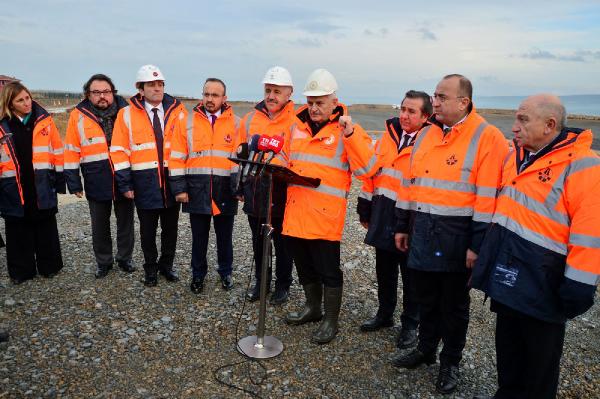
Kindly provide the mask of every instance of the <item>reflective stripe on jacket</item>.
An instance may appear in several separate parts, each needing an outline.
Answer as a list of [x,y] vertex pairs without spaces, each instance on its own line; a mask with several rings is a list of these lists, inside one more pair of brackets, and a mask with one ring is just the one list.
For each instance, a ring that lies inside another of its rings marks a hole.
[[[72,193],[84,191],[80,174],[80,167],[85,187],[85,193],[87,198],[98,201],[106,201],[115,199],[114,180],[114,174],[109,155],[109,145],[104,132],[97,118],[91,110],[91,103],[86,99],[79,103],[70,115],[65,140],[65,176],[68,189]],[[116,95],[115,99],[118,109],[124,108],[128,103],[121,97]]]
[[[65,193],[63,146],[59,133],[49,113],[33,100],[32,117],[36,117],[32,134],[32,161],[34,173],[38,209],[51,209],[57,207],[57,193]],[[19,165],[16,155],[13,137],[9,137],[0,147],[0,214],[4,216],[13,216],[20,217],[24,216],[24,201],[19,172]],[[0,123],[0,138],[9,132],[8,118],[4,118]]]
[[[289,101],[275,117],[271,119],[263,100],[256,105],[254,110],[245,115],[240,122],[239,135],[241,142],[248,142],[254,134],[270,136],[281,135],[284,139],[284,146],[279,155],[274,158],[272,163],[278,165],[286,165],[288,161],[291,136],[291,128],[296,120],[293,101]],[[244,212],[255,217],[266,217],[266,198],[268,190],[267,179],[263,179],[258,185],[254,178],[250,178],[244,183],[243,190],[244,199],[243,208]],[[272,217],[283,217],[286,200],[286,184],[274,181],[273,187],[272,210]]]
[[591,130],[565,129],[548,152],[536,159],[522,171],[518,173],[522,150],[512,152],[503,169],[502,184],[492,222],[493,226],[486,236],[478,261],[473,273],[473,286],[482,290],[498,302],[538,319],[559,323],[582,313],[592,305],[600,277],[600,159],[590,148],[593,138]]
[[305,105],[297,112],[298,126],[292,131],[291,151],[289,168],[303,176],[321,179],[321,184],[315,188],[292,185],[288,185],[288,195],[283,226],[283,234],[306,239],[320,239],[340,242],[343,229],[348,195],[353,174],[363,181],[377,172],[379,164],[372,144],[372,140],[359,125],[354,124],[354,133],[348,137],[344,137],[338,122],[340,116],[347,114],[346,106],[339,104],[329,122],[313,136],[309,123],[308,109]]
[[395,117],[386,121],[386,130],[376,144],[376,152],[382,166],[373,177],[364,181],[358,200],[357,210],[362,221],[368,222],[368,228],[364,243],[380,249],[396,252],[394,237],[396,231],[396,213],[402,209],[408,212],[409,208],[408,195],[408,188],[409,182],[405,177],[408,171],[410,155],[416,135],[410,143],[398,153],[402,133],[399,118]]
[[409,267],[426,271],[464,271],[466,267],[466,250],[470,249],[477,253],[494,210],[496,192],[499,187],[502,163],[508,152],[508,144],[501,132],[495,127],[489,124],[473,109],[463,122],[456,125],[445,136],[440,126],[433,124],[423,129],[415,142],[410,161],[410,180],[409,195],[411,209],[415,211],[412,229],[408,263]]
[[110,156],[113,164],[117,186],[120,193],[134,190],[136,207],[143,209],[158,209],[174,205],[174,199],[168,186],[166,179],[170,151],[171,139],[176,130],[185,129],[187,113],[183,104],[178,100],[165,93],[162,104],[165,111],[164,118],[163,147],[163,165],[159,165],[159,157],[152,123],[144,107],[143,98],[138,94],[130,99],[130,105],[123,108],[119,111],[114,125],[113,134],[110,150]]
[[239,167],[227,158],[234,156],[238,141],[237,118],[229,105],[224,105],[221,114],[212,126],[201,103],[189,114],[186,130],[181,129],[173,136],[169,164],[169,180],[171,189],[174,195],[181,193],[188,193],[189,202],[183,204],[183,212],[206,214],[226,214],[231,215],[237,213],[237,200],[232,196]]

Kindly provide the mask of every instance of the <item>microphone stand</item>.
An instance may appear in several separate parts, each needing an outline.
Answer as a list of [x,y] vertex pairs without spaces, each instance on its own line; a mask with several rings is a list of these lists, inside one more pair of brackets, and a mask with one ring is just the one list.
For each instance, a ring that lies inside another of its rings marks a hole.
[[[259,316],[257,330],[257,335],[248,336],[239,340],[237,349],[248,357],[261,359],[274,357],[280,354],[283,350],[283,344],[278,338],[271,336],[265,336],[266,302],[266,292],[268,271],[270,264],[272,244],[271,244],[273,231],[271,209],[273,185],[273,177],[271,172],[266,168],[267,164],[263,164],[262,168],[257,178],[258,182],[262,177],[266,177],[268,182],[267,208],[266,222],[262,224],[263,240],[262,244],[263,250],[263,255],[261,263],[260,298],[259,303]],[[266,176],[263,175],[266,169]]]
[[320,183],[320,179],[306,177],[299,175],[292,171],[284,167],[261,162],[257,162],[250,160],[246,160],[235,158],[228,158],[232,161],[242,165],[250,164],[261,168],[256,179],[261,179],[265,173],[268,180],[267,213],[265,222],[262,226],[263,238],[263,248],[262,269],[260,283],[259,317],[256,335],[248,336],[239,340],[237,344],[237,348],[239,352],[248,357],[258,359],[262,359],[274,357],[280,354],[283,350],[283,345],[281,341],[275,337],[271,336],[265,336],[266,292],[268,269],[271,256],[271,243],[273,231],[271,209],[273,185],[273,180],[274,176],[279,181],[310,187],[317,187]]

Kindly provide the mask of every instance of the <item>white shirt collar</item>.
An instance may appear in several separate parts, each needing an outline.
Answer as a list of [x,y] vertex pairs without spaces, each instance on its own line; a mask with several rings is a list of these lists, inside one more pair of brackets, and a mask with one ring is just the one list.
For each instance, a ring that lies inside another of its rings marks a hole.
[[222,114],[221,109],[218,109],[216,112],[212,113],[205,109],[205,113],[209,120],[211,115],[215,115],[218,118]]
[[464,122],[468,115],[467,113],[462,119],[452,126],[448,126],[444,124],[443,126],[443,130],[446,130],[448,128],[453,128],[453,127],[458,125]]

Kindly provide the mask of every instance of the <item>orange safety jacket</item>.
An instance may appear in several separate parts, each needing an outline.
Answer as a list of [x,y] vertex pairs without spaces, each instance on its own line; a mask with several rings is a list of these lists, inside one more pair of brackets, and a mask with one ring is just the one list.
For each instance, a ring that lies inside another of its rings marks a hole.
[[[499,187],[502,163],[508,151],[507,141],[497,128],[489,124],[473,109],[464,119],[445,134],[437,121],[423,128],[415,142],[411,157],[408,177],[410,181],[409,192],[410,205],[414,213],[414,222],[410,228],[411,243],[409,251],[408,267],[425,271],[466,271],[466,253],[468,248],[477,253],[494,211],[496,192]],[[404,221],[403,226],[410,225]]]
[[341,241],[344,224],[348,197],[353,172],[360,180],[367,179],[376,173],[380,165],[371,140],[363,128],[355,123],[353,134],[345,138],[338,123],[340,116],[347,115],[347,109],[344,104],[339,104],[326,124],[317,132],[312,132],[307,105],[297,111],[297,126],[292,128],[289,169],[303,176],[322,179],[320,185],[314,188],[289,184],[282,234],[305,239],[319,239],[333,241]]
[[[256,105],[254,110],[245,115],[240,122],[239,129],[240,142],[249,142],[254,134],[270,136],[281,135],[284,139],[284,146],[280,153],[273,159],[272,164],[279,165],[286,165],[288,161],[291,136],[291,128],[296,120],[293,100],[289,101],[279,113],[272,120],[263,101]],[[240,193],[244,196],[243,212],[252,216],[265,218],[267,212],[265,204],[268,191],[267,179],[263,179],[258,185],[254,178],[249,178],[244,184]],[[272,209],[272,217],[283,217],[286,200],[286,184],[274,180],[273,186]]]
[[402,144],[401,140],[403,131],[398,117],[386,121],[386,129],[375,146],[377,155],[382,166],[373,177],[364,180],[357,204],[357,211],[361,222],[368,222],[368,228],[364,243],[380,249],[396,252],[394,236],[396,231],[397,219],[396,214],[402,210],[409,212],[408,188],[409,182],[405,177],[408,173],[409,161],[413,145],[418,133],[406,144]]
[[[114,174],[109,154],[109,143],[98,119],[91,109],[91,104],[89,100],[85,99],[77,105],[70,114],[65,141],[65,176],[68,189],[71,193],[84,192],[80,174],[80,167],[84,180],[86,197],[96,201],[107,201],[115,199]],[[115,96],[115,101],[118,109],[123,108],[129,104],[120,96]]]
[[159,157],[152,123],[144,107],[143,99],[139,93],[130,99],[131,105],[125,107],[119,111],[114,125],[113,134],[110,150],[110,155],[114,168],[118,191],[122,193],[133,190],[136,207],[143,209],[157,209],[172,206],[175,202],[167,183],[168,169],[168,163],[172,136],[181,129],[185,129],[187,114],[183,103],[165,93],[162,104],[164,109],[163,153],[163,165],[159,165]]
[[512,151],[503,168],[502,184],[492,222],[492,227],[486,236],[478,261],[473,272],[473,286],[482,290],[495,300],[513,309],[544,321],[561,323],[586,311],[592,304],[600,277],[600,159],[591,149],[593,137],[591,130],[567,129],[563,130],[551,144],[536,154],[527,164],[523,165],[524,149]]
[[237,214],[237,201],[233,194],[239,167],[227,158],[235,156],[238,140],[237,136],[238,118],[234,115],[232,107],[227,104],[223,105],[222,112],[212,125],[206,114],[204,106],[200,102],[188,116],[187,130],[181,129],[173,136],[169,163],[169,181],[173,194],[188,193],[189,202],[183,204],[183,212],[216,215],[220,214],[231,215]]
[[[57,193],[65,193],[63,146],[59,133],[50,114],[33,100],[32,116],[35,120],[32,135],[32,161],[34,173],[38,209],[51,209],[57,207]],[[23,217],[25,202],[20,177],[20,166],[18,161],[13,137],[11,135],[0,147],[0,215],[5,216]],[[0,139],[10,132],[8,118],[0,120]]]

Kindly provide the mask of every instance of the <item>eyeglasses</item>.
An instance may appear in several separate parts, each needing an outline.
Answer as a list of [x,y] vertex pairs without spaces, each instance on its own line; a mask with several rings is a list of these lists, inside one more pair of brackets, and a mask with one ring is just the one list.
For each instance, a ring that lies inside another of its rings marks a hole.
[[437,100],[441,103],[445,103],[447,100],[454,99],[459,99],[466,98],[465,96],[449,97],[443,94],[435,94],[430,97],[430,98],[433,103],[436,99]]
[[93,90],[89,92],[91,93],[90,94],[97,97],[103,96],[101,95],[108,96],[113,94],[117,91],[107,90],[102,91],[94,90]]

